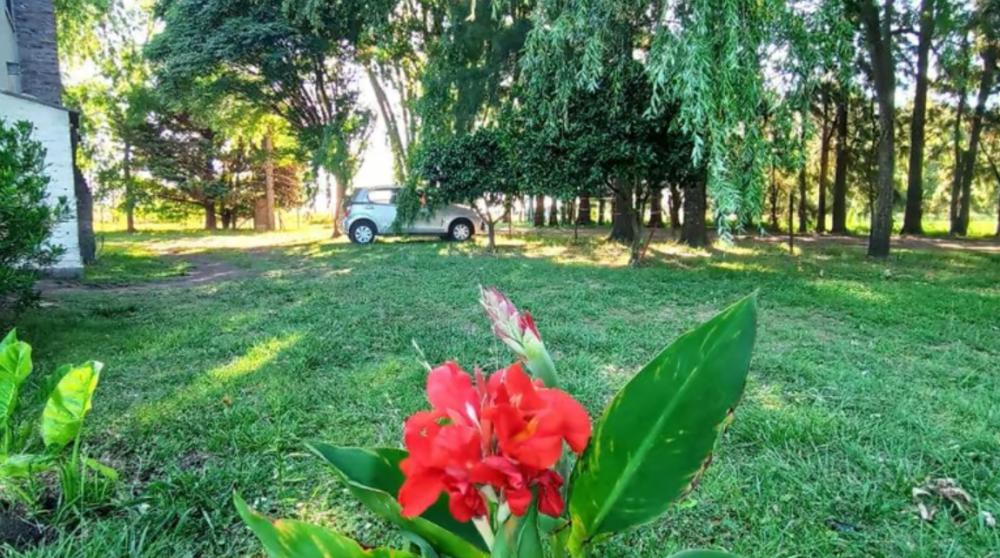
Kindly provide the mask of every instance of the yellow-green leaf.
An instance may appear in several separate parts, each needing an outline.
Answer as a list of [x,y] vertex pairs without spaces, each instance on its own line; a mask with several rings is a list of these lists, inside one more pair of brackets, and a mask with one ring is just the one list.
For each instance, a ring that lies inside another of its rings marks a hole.
[[234,494],[234,502],[240,516],[262,543],[268,555],[272,558],[418,558],[407,551],[380,548],[368,550],[363,549],[358,543],[347,537],[322,527],[295,520],[272,520],[249,508],[245,502],[238,494]]
[[24,381],[32,371],[31,346],[24,342],[18,341],[16,335],[16,330],[12,330],[0,343],[0,428],[5,427],[15,409],[20,388]]
[[0,459],[0,478],[23,477],[27,477],[35,473],[46,470],[52,466],[54,462],[53,456],[34,454],[13,454]]
[[62,377],[48,398],[42,417],[41,432],[46,447],[63,448],[79,435],[85,417],[91,408],[92,397],[97,385],[104,364],[92,361],[78,366],[67,366],[60,369]]
[[715,444],[743,392],[756,333],[756,297],[750,295],[699,327],[681,336],[652,360],[615,396],[595,429],[591,442],[573,471],[569,507],[572,524],[570,548],[579,548],[597,536],[620,531],[652,520],[664,512],[670,504],[687,493],[708,464]]

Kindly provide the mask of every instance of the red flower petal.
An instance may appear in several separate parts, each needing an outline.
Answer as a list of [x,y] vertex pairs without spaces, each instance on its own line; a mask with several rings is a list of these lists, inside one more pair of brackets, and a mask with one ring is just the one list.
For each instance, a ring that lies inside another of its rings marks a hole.
[[478,399],[472,385],[471,377],[454,362],[449,361],[431,371],[428,376],[427,383],[427,391],[428,399],[434,409],[440,412],[447,413],[453,420],[470,424],[476,423],[478,419],[479,409]]
[[[402,515],[411,518],[419,516],[437,500],[439,495],[444,488],[443,480],[440,474],[433,471],[422,471],[415,474],[407,474],[404,482],[399,491],[398,500],[402,508]],[[401,461],[401,468],[406,474],[410,457]]]

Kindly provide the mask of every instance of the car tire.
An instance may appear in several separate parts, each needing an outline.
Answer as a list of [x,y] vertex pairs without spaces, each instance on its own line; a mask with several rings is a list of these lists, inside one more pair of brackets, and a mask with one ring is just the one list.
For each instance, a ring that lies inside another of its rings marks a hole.
[[375,224],[368,220],[359,220],[351,225],[349,232],[349,237],[352,243],[363,245],[373,243],[377,234],[377,230]]
[[448,236],[451,241],[462,242],[469,240],[473,237],[475,231],[472,222],[466,219],[457,219],[450,224]]

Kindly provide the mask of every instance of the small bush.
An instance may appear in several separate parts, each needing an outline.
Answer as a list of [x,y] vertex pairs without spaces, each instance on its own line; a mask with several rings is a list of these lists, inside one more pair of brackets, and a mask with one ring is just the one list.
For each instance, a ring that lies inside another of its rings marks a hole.
[[33,300],[35,295],[33,287],[39,269],[53,264],[63,252],[63,248],[48,243],[55,225],[69,216],[69,210],[66,199],[49,200],[47,190],[50,180],[44,169],[45,150],[40,143],[32,138],[32,124],[22,121],[10,125],[0,118],[0,309],[21,306]]

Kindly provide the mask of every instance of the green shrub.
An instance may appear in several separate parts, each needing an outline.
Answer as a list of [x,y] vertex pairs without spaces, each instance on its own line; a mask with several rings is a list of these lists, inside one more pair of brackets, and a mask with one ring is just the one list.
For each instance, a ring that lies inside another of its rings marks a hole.
[[60,497],[60,510],[66,510],[83,503],[88,469],[111,481],[117,480],[117,473],[112,469],[87,456],[82,452],[81,441],[84,420],[91,408],[93,395],[98,383],[103,363],[93,361],[78,365],[65,365],[56,371],[57,382],[48,394],[40,419],[16,421],[16,412],[22,405],[21,389],[33,369],[30,345],[17,339],[16,332],[12,330],[0,343],[0,448],[0,498],[17,501],[31,507],[35,506],[37,495],[44,486],[39,477],[50,471],[56,471],[59,479]]
[[62,248],[49,243],[54,226],[69,216],[69,210],[66,199],[49,200],[47,190],[50,180],[45,171],[45,150],[40,143],[32,138],[32,125],[23,121],[10,125],[0,118],[0,308],[22,306],[34,298],[33,286],[39,269],[53,264],[63,252]]

